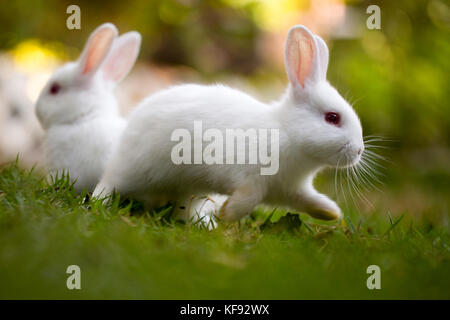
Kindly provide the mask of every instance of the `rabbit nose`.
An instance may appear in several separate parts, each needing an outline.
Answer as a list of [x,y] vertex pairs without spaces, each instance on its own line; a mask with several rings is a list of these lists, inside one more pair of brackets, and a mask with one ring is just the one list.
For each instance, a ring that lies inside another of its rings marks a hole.
[[359,147],[357,154],[360,155],[362,153],[362,149],[360,148]]

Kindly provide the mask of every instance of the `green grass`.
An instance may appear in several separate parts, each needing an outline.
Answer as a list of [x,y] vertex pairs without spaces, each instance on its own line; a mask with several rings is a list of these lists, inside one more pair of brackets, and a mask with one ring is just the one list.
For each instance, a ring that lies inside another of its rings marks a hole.
[[[450,249],[448,227],[420,219],[413,219],[410,214],[393,213],[391,217],[379,209],[367,216],[352,208],[346,214],[347,227],[320,223],[303,214],[284,214],[278,210],[268,218],[270,211],[258,210],[247,220],[211,231],[173,221],[164,214],[140,212],[130,205],[115,203],[107,208],[98,201],[85,201],[72,190],[64,177],[49,185],[38,173],[24,171],[13,165],[0,170],[0,298],[63,299],[117,298],[134,299],[293,299],[321,298],[326,299],[436,298],[450,299]],[[82,289],[70,291],[66,287],[66,267],[73,264],[81,266]],[[366,286],[366,269],[371,263],[381,267],[381,290],[368,290]]]

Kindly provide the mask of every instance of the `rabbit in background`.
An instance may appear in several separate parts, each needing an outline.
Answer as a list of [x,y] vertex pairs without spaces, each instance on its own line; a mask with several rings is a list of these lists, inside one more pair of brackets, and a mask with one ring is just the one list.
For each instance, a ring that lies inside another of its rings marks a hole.
[[[113,24],[105,23],[97,28],[91,35],[78,61],[69,63],[56,70],[42,91],[36,104],[36,114],[45,131],[44,146],[48,169],[53,174],[60,174],[63,170],[68,172],[77,192],[84,190],[91,192],[99,181],[108,159],[116,147],[127,120],[120,115],[118,103],[113,91],[118,83],[122,81],[134,65],[140,49],[141,37],[139,33],[132,31],[117,37],[117,29]],[[192,200],[191,209],[196,212],[216,210],[215,201],[210,198],[205,200]],[[209,220],[202,219],[206,223],[210,225]]]
[[15,66],[12,57],[6,53],[0,54],[0,164],[13,161],[18,157],[23,166],[30,167],[36,164],[42,158],[41,143],[43,133],[33,111],[33,103],[25,93],[27,89],[27,80],[26,75],[21,73]]
[[44,145],[47,164],[48,168],[52,174],[60,173],[64,170],[68,172],[76,190],[80,192],[84,189],[91,192],[100,179],[108,158],[114,149],[126,124],[126,120],[120,116],[118,103],[113,91],[116,85],[126,76],[133,66],[138,55],[141,41],[141,37],[139,33],[132,31],[117,37],[117,28],[108,22],[97,28],[90,36],[80,57],[76,62],[70,62],[57,69],[42,90],[36,104],[36,114],[45,132]]
[[[305,26],[293,26],[288,33],[285,50],[285,62],[289,83],[287,90],[278,102],[270,105],[260,102],[243,92],[221,85],[206,86],[189,84],[176,86],[159,92],[147,98],[131,113],[118,147],[110,158],[100,182],[94,192],[94,196],[103,196],[118,191],[123,195],[140,199],[149,207],[156,207],[164,199],[175,199],[177,204],[189,203],[190,195],[219,193],[230,196],[221,204],[220,218],[225,221],[235,221],[251,213],[254,207],[262,203],[279,207],[283,206],[307,213],[316,218],[327,220],[342,219],[342,213],[337,204],[326,196],[315,190],[313,183],[315,175],[324,168],[353,166],[360,161],[364,148],[361,124],[354,110],[326,79],[329,55],[326,43],[319,36],[312,34]],[[212,128],[224,131],[228,128],[239,128],[243,130],[258,128],[279,129],[279,171],[274,175],[260,175],[260,165],[248,165],[188,164],[176,165],[171,160],[171,151],[174,145],[170,139],[172,132],[183,127],[193,133],[194,121],[202,121],[204,130]],[[181,204],[180,208],[189,207]]]

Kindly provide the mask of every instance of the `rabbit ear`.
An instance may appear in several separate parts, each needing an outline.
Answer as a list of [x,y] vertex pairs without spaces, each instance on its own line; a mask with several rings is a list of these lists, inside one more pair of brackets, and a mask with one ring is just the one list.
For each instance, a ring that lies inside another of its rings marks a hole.
[[291,83],[294,88],[300,85],[304,89],[306,84],[311,82],[314,83],[319,79],[319,73],[320,71],[317,46],[314,36],[306,27],[300,25],[292,27],[289,32],[287,38],[285,52],[285,64],[288,77]]
[[313,37],[315,37],[317,45],[319,61],[320,69],[319,75],[320,75],[322,80],[325,80],[328,67],[329,55],[329,51],[327,46],[325,42],[320,36],[316,35]]
[[105,23],[100,26],[91,34],[79,59],[79,66],[81,75],[93,75],[102,63],[107,55],[110,49],[114,39],[117,35],[117,29],[113,24],[109,23]]
[[119,82],[129,73],[135,62],[139,53],[141,41],[141,35],[137,32],[133,31],[124,34],[114,41],[111,51],[105,61],[101,68],[106,79],[115,82]]

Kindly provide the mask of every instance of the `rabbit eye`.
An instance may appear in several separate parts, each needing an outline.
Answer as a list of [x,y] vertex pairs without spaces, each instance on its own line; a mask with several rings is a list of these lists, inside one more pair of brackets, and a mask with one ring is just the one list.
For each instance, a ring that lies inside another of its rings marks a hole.
[[53,83],[50,88],[49,92],[51,93],[49,94],[55,95],[60,91],[61,87],[59,84],[55,83]]
[[327,122],[334,125],[339,125],[340,123],[340,115],[338,113],[332,112],[328,112],[325,114],[325,118],[326,122]]

